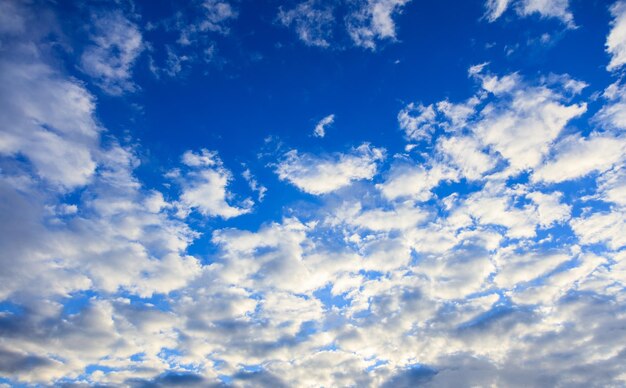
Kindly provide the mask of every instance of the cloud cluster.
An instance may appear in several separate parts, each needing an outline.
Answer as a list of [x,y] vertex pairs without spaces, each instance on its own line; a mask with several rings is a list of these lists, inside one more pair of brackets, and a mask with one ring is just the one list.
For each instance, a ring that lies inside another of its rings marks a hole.
[[[0,60],[0,368],[1,382],[50,385],[147,386],[384,386],[624,386],[626,253],[626,155],[624,87],[618,82],[607,87],[594,113],[580,92],[585,84],[566,75],[531,79],[518,73],[492,74],[486,64],[469,68],[476,90],[463,100],[407,104],[396,117],[407,141],[419,143],[421,152],[394,153],[368,143],[329,154],[290,150],[266,167],[278,177],[277,185],[290,185],[309,195],[298,196],[300,208],[249,229],[237,224],[207,224],[206,220],[231,219],[254,211],[253,201],[235,192],[236,177],[216,152],[201,148],[186,151],[163,178],[163,186],[150,187],[137,176],[139,147],[109,136],[96,118],[97,104],[87,87],[55,66],[38,35],[25,29],[41,11],[26,3],[10,2],[0,6],[12,15],[8,24],[0,23],[4,54]],[[387,35],[388,17],[402,3],[369,1],[368,19]],[[218,8],[206,28],[224,20],[229,11],[217,2],[205,3]],[[247,168],[243,177],[262,197],[260,185]],[[133,79],[116,77],[107,80],[118,87]],[[203,244],[208,254],[193,254],[195,243]]]
[[339,2],[330,2],[322,0],[306,0],[291,8],[280,7],[277,19],[284,26],[294,28],[301,41],[310,46],[326,47],[335,46],[340,34],[347,34],[353,44],[359,47],[374,50],[379,42],[396,40],[396,25],[394,18],[410,0],[346,0]]

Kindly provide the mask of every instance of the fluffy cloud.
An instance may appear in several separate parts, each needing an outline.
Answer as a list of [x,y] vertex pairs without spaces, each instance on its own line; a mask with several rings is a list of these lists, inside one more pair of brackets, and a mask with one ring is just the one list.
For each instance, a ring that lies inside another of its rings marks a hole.
[[623,212],[619,211],[615,211],[608,213],[594,213],[589,215],[574,219],[570,223],[574,231],[579,237],[582,243],[588,244],[599,243],[607,243],[610,248],[616,250],[626,245],[626,237],[623,232],[626,225],[626,219]]
[[510,166],[514,171],[536,167],[547,153],[551,144],[558,136],[569,121],[583,114],[586,110],[586,103],[567,105],[563,103],[564,96],[557,91],[542,85],[538,86],[525,85],[517,76],[496,77],[479,75],[483,84],[483,88],[497,96],[497,102],[489,102],[482,111],[479,120],[473,124],[472,130],[482,143],[491,147],[509,161]]
[[96,164],[94,152],[99,141],[100,128],[94,116],[94,99],[78,82],[64,78],[47,64],[37,61],[38,52],[33,53],[17,46],[0,60],[0,80],[4,85],[0,93],[0,99],[2,106],[0,141],[0,153],[5,156],[23,155],[31,162],[38,176],[53,184],[69,189],[88,183],[96,168]]
[[113,95],[118,95],[128,91],[134,91],[136,86],[132,79],[132,69],[136,60],[143,50],[144,46],[142,35],[137,25],[129,20],[119,11],[113,11],[105,13],[92,15],[92,29],[90,37],[92,43],[85,48],[80,60],[82,70],[94,79],[97,84],[106,92]]
[[373,178],[377,171],[378,164],[384,157],[384,149],[372,147],[368,144],[363,144],[347,153],[339,153],[320,157],[309,154],[300,154],[295,150],[290,151],[284,155],[284,159],[276,166],[276,172],[281,180],[286,180],[305,192],[317,195],[329,193],[349,185],[354,181]]
[[178,169],[168,175],[179,181],[182,187],[179,204],[181,213],[186,215],[193,208],[205,216],[220,217],[226,219],[249,213],[252,209],[253,202],[250,198],[243,200],[241,207],[229,205],[228,201],[232,195],[226,188],[232,179],[232,174],[223,165],[216,152],[211,152],[203,148],[199,153],[188,151],[183,154],[182,161],[190,169],[183,173]]
[[626,141],[610,134],[602,134],[594,133],[587,139],[582,138],[578,135],[573,135],[566,138],[559,142],[555,147],[555,155],[553,159],[540,166],[533,175],[533,179],[538,181],[559,182],[581,177],[595,171],[604,172],[623,159],[626,152]]
[[395,40],[396,36],[396,26],[392,16],[401,12],[403,6],[411,0],[370,0],[365,3],[355,12],[349,16],[347,28],[349,34],[356,45],[370,49],[376,49],[376,41],[387,39]]
[[617,1],[611,6],[610,11],[613,17],[612,26],[606,41],[606,50],[611,56],[610,62],[607,66],[607,70],[615,70],[626,64],[626,4],[622,1]]
[[457,180],[457,174],[455,170],[443,165],[438,164],[431,167],[426,167],[418,165],[414,166],[410,164],[402,163],[397,163],[391,171],[389,176],[385,181],[377,186],[383,196],[391,200],[411,198],[420,201],[427,201],[432,195],[431,190],[437,186],[441,181],[450,180]]
[[[621,118],[624,113],[619,83],[609,87],[588,124],[583,117],[586,107],[579,94],[582,84],[562,75],[531,81],[518,74],[498,76],[486,73],[484,64],[469,71],[478,82],[477,91],[462,102],[443,101],[406,107],[400,117],[407,140],[420,142],[412,152],[397,154],[386,164],[385,150],[366,144],[340,153],[288,152],[268,168],[303,192],[323,196],[315,198],[295,192],[295,202],[284,204],[278,220],[261,215],[258,227],[233,217],[251,212],[252,200],[238,198],[235,176],[214,151],[202,149],[183,152],[178,167],[146,183],[140,179],[141,148],[106,135],[96,119],[97,103],[84,86],[49,63],[36,35],[3,42],[0,103],[0,314],[0,371],[9,384],[143,386],[218,386],[223,384],[265,386],[495,386],[624,385],[623,372],[626,268],[624,151]],[[3,37],[24,34],[38,8],[13,1],[0,6],[15,15],[0,28]],[[215,8],[211,23],[223,23],[230,11],[213,1],[202,3]],[[242,178],[262,197],[261,185],[246,166]],[[206,31],[225,33],[209,23]],[[390,1],[382,14],[400,3]],[[345,189],[358,180],[359,190]],[[576,127],[567,124],[579,117]]]

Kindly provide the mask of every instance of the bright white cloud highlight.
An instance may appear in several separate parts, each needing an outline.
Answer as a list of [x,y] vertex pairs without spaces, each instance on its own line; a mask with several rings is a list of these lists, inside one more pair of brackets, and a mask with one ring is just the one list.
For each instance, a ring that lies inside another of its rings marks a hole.
[[609,64],[607,65],[607,69],[611,71],[616,70],[625,64],[626,64],[626,2],[618,1],[611,6],[610,11],[613,18],[611,25],[612,27],[606,39],[606,51],[611,57]]
[[354,181],[372,179],[378,168],[378,164],[384,157],[384,149],[373,147],[368,144],[363,144],[347,153],[339,153],[323,156],[317,156],[309,154],[302,154],[295,150],[290,151],[285,154],[283,160],[276,166],[276,172],[281,180],[286,180],[305,192],[317,195],[326,194],[347,186]]
[[223,165],[216,152],[211,152],[203,148],[199,153],[188,151],[184,153],[182,159],[183,163],[191,169],[182,175],[175,172],[174,176],[179,179],[182,189],[180,197],[181,212],[185,214],[194,209],[206,216],[219,217],[226,219],[249,213],[252,209],[253,203],[252,199],[245,199],[240,207],[231,205],[227,202],[232,196],[227,187],[232,178],[232,174]]

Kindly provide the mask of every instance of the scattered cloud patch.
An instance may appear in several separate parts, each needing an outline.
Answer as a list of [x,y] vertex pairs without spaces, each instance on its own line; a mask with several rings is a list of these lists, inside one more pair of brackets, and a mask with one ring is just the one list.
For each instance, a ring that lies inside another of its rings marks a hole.
[[282,161],[276,166],[276,172],[281,180],[287,181],[294,185],[304,192],[317,195],[326,194],[347,186],[354,181],[372,179],[377,172],[379,162],[383,160],[385,153],[384,149],[373,147],[368,144],[363,144],[347,153],[339,153],[322,156],[307,154],[302,154],[295,150],[290,151],[285,154]]
[[118,95],[136,90],[137,87],[132,78],[134,64],[144,48],[142,34],[137,25],[125,17],[121,11],[112,11],[100,14],[93,14],[92,19],[90,36],[91,44],[87,46],[81,56],[80,63],[81,69],[88,75],[107,93],[113,95]]
[[338,35],[342,32],[346,34],[353,45],[371,50],[375,50],[378,44],[383,41],[396,41],[396,24],[394,17],[401,13],[403,7],[411,0],[381,0],[359,1],[344,0],[337,2],[331,2],[323,0],[306,0],[291,8],[280,7],[277,20],[286,27],[294,28],[300,40],[310,46],[316,46],[325,48],[336,46],[341,39]]
[[232,179],[232,173],[225,168],[217,153],[203,149],[198,153],[189,150],[182,155],[182,163],[190,168],[186,172],[175,171],[171,176],[178,179],[182,187],[180,198],[180,211],[183,216],[192,210],[196,210],[203,215],[211,217],[220,217],[226,219],[249,213],[252,209],[253,203],[252,199],[245,199],[240,206],[234,206],[228,203],[233,195],[227,189],[229,183]]
[[606,40],[606,51],[611,57],[609,64],[607,65],[607,69],[611,71],[618,69],[626,63],[626,3],[622,1],[617,1],[611,6],[610,11],[613,18],[611,25],[611,29]]
[[569,28],[575,28],[574,18],[569,8],[569,0],[486,0],[485,5],[486,11],[485,16],[488,21],[493,22],[502,16],[508,8],[513,7],[517,15],[523,17],[536,14],[543,18],[555,18],[560,20]]
[[312,46],[325,47],[329,47],[332,39],[335,20],[333,6],[330,4],[324,4],[318,0],[308,0],[297,4],[294,8],[288,9],[280,8],[278,15],[278,21],[286,27],[293,27],[300,40],[307,45]]

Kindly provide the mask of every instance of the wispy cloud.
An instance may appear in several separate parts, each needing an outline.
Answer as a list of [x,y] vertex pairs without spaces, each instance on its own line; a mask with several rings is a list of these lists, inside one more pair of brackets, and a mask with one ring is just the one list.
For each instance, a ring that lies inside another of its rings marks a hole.
[[125,92],[136,90],[136,85],[132,79],[133,65],[144,48],[142,35],[137,25],[129,20],[119,11],[109,11],[102,13],[95,13],[92,18],[90,37],[91,44],[87,46],[81,56],[80,64],[83,71],[94,79],[97,84],[107,93],[114,95],[119,95]]
[[331,114],[325,117],[317,123],[314,129],[313,136],[322,138],[325,136],[326,132],[326,128],[334,123],[335,115]]

